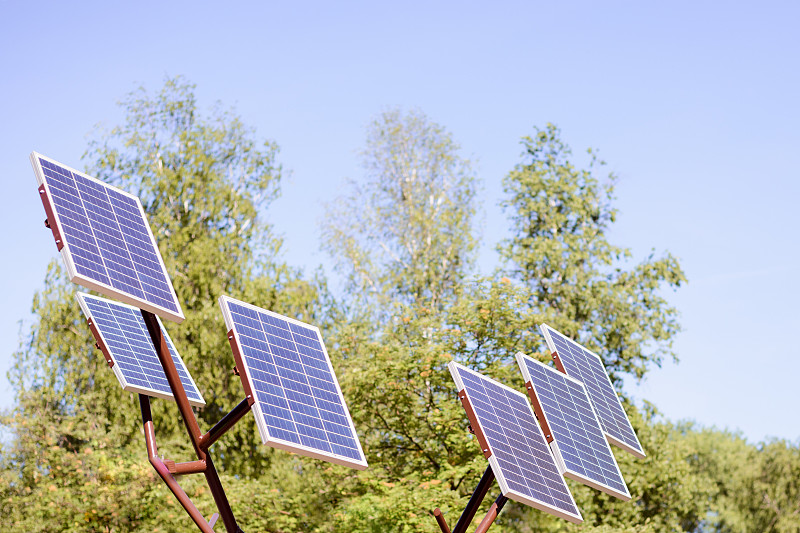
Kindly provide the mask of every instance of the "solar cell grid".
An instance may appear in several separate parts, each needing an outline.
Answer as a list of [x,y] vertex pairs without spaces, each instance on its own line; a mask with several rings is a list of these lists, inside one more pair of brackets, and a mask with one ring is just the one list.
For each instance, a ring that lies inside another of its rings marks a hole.
[[452,361],[448,366],[460,393],[465,395],[474,414],[475,420],[470,420],[476,432],[480,431],[488,446],[490,454],[489,461],[503,493],[506,497],[576,523],[582,522],[582,517],[549,449],[543,434],[524,395]]
[[244,369],[239,370],[246,388],[252,389],[256,402],[253,407],[259,432],[265,444],[359,469],[367,468],[367,464],[351,418],[318,329],[239,301],[223,296],[220,301],[227,326],[233,333],[232,345],[239,351]]
[[152,312],[166,319],[179,322],[184,318],[138,198],[38,154],[33,152],[31,159],[45,205],[49,207],[48,219],[54,230],[60,234],[63,246],[61,250],[71,281]]
[[554,438],[551,448],[565,476],[603,491],[626,501],[630,499],[630,494],[583,385],[576,380],[519,352],[517,360],[529,389],[530,397]]
[[546,339],[549,349],[556,354],[554,358],[561,371],[583,383],[607,438],[610,442],[640,458],[646,457],[644,452],[607,373],[600,357],[571,339],[542,323],[540,327]]
[[[112,369],[124,390],[167,399],[174,398],[139,308],[78,292],[77,298],[86,317],[91,321],[100,337],[96,341],[104,347],[114,363]],[[184,364],[168,334],[159,320],[160,325],[166,339],[169,351],[191,404],[197,406],[204,406],[205,402]]]

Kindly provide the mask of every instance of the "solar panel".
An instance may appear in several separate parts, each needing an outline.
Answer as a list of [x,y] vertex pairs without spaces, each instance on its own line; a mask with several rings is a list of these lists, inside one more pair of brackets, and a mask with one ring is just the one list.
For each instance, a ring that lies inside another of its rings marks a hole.
[[240,375],[246,392],[254,397],[253,409],[258,429],[264,444],[361,470],[367,469],[367,462],[318,328],[222,295],[220,302]]
[[609,442],[640,458],[644,458],[645,454],[606,371],[601,357],[543,323],[540,327],[546,339],[549,348],[553,354],[553,358],[559,370],[583,383]]
[[603,432],[583,384],[575,379],[519,352],[516,357],[525,379],[528,392],[553,454],[565,476],[622,499],[628,501],[631,497],[616,461]]
[[581,523],[583,519],[550,451],[542,431],[537,423],[525,395],[454,362],[450,362],[448,366],[455,381],[471,424],[487,457],[504,496],[575,523]]
[[[153,344],[140,310],[132,306],[78,292],[77,298],[84,313],[88,320],[96,341],[124,390],[161,398],[172,399],[173,395]],[[185,366],[174,345],[159,318],[159,323],[166,339],[169,351],[191,404],[200,407],[206,405],[203,398]]]
[[31,158],[49,225],[53,232],[71,281],[115,299],[134,305],[172,321],[181,322],[184,317],[140,201],[136,197],[34,152]]

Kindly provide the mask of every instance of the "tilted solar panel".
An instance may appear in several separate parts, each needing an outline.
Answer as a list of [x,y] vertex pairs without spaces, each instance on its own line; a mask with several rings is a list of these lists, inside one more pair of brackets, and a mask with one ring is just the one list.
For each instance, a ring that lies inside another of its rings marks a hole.
[[174,322],[182,322],[184,316],[139,199],[123,191],[33,152],[31,158],[49,225],[53,232],[71,281],[115,299],[134,305]]
[[459,394],[483,452],[487,457],[504,496],[575,523],[581,523],[583,519],[550,451],[543,433],[536,420],[525,395],[454,362],[450,362],[448,366],[457,386]]
[[519,352],[516,357],[524,377],[531,401],[555,457],[565,476],[627,501],[631,499],[630,494],[584,387],[581,382]]
[[[77,298],[84,313],[88,320],[95,339],[124,390],[161,398],[172,399],[173,395],[139,308],[78,292]],[[200,407],[206,404],[159,318],[159,323],[166,339],[169,351],[191,404]]]
[[549,348],[553,354],[553,358],[559,370],[583,383],[609,442],[640,458],[644,458],[645,454],[606,371],[601,357],[543,323],[540,327],[546,339]]
[[318,328],[222,295],[220,303],[241,378],[246,392],[254,395],[255,402],[252,407],[262,440],[267,445],[362,470],[367,468],[367,462]]

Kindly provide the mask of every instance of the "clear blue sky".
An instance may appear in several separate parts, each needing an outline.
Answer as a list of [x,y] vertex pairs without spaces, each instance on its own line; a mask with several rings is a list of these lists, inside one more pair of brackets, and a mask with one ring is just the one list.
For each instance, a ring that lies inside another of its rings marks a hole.
[[[267,216],[286,239],[286,259],[309,271],[327,259],[318,251],[317,224],[320,202],[336,195],[344,179],[361,177],[358,155],[369,119],[389,106],[417,107],[450,130],[467,155],[476,159],[484,185],[482,267],[488,271],[495,263],[494,245],[505,233],[506,221],[498,207],[501,178],[520,160],[519,138],[548,121],[557,123],[576,152],[594,146],[620,177],[617,204],[622,215],[611,236],[615,243],[632,247],[637,258],[667,250],[680,257],[691,283],[668,299],[681,310],[684,329],[675,343],[681,362],[653,369],[642,384],[626,383],[626,392],[655,403],[671,420],[692,418],[704,425],[739,429],[753,442],[771,436],[800,439],[800,354],[796,337],[800,329],[800,254],[798,244],[800,181],[800,64],[800,3],[623,2],[494,2],[366,2],[207,3],[203,2],[42,2],[0,0],[0,147],[4,204],[0,214],[4,306],[0,310],[0,372],[5,373],[18,342],[19,319],[28,319],[32,296],[55,252],[27,156],[33,149],[79,169],[87,135],[98,122],[112,127],[123,117],[115,102],[140,85],[156,91],[166,76],[182,74],[195,83],[202,107],[219,100],[231,106],[263,137],[274,139],[282,148],[280,160],[292,175]],[[10,407],[13,398],[4,375],[0,379],[0,407]]]

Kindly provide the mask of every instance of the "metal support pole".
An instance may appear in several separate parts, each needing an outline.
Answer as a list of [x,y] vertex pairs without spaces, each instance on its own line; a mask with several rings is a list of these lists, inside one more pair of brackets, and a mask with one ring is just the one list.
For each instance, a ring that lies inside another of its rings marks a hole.
[[184,388],[179,376],[159,323],[155,315],[145,310],[141,310],[142,315],[173,395],[199,460],[205,460],[205,454],[199,447],[199,440],[201,433]]
[[495,479],[491,466],[488,466],[462,514],[451,533],[465,533],[473,519],[478,509]]
[[[205,476],[226,529],[228,533],[237,533],[241,531],[238,526],[211,458],[200,445],[201,433],[184,388],[174,363],[170,354],[166,340],[156,316],[151,312],[140,310],[157,354],[185,425],[198,459],[206,462]],[[174,483],[174,478],[170,474],[169,476]],[[154,468],[159,469],[154,463]],[[168,474],[165,465],[164,470]]]
[[442,532],[443,533],[451,533],[448,525],[440,509],[436,507],[433,512],[435,518]]
[[165,464],[160,460],[155,439],[154,426],[152,420],[149,397],[139,393],[140,406],[141,410],[148,456],[150,462],[159,475],[198,527],[204,533],[214,533],[212,528],[199,511],[171,474]]
[[486,533],[497,517],[504,506],[508,499],[501,494],[490,507],[489,510],[477,528],[475,533]]

